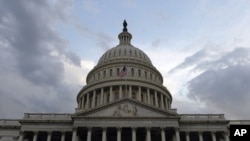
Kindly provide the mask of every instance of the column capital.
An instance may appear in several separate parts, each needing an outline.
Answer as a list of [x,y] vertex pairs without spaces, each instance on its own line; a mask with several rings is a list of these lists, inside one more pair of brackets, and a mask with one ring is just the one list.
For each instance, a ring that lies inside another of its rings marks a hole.
[[181,129],[178,127],[174,127],[174,128],[175,131],[179,131]]
[[165,130],[166,127],[162,127],[164,126],[160,127],[161,130]]
[[131,127],[132,130],[136,130],[137,128],[138,127],[133,127],[135,126]]
[[123,128],[121,127],[117,127],[116,126],[117,130],[121,130]]
[[146,130],[151,130],[151,127],[146,127],[145,126]]

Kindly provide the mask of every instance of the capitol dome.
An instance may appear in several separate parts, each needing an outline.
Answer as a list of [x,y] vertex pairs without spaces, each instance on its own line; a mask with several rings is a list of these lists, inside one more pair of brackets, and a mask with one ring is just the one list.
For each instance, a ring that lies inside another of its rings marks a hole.
[[88,74],[86,80],[86,84],[81,90],[78,94],[77,98],[78,106],[76,113],[80,113],[89,110],[107,105],[118,102],[122,100],[131,100],[143,104],[157,108],[159,108],[170,113],[172,113],[171,109],[172,97],[170,93],[164,85],[163,87],[163,78],[161,74],[153,65],[150,59],[143,51],[136,47],[131,44],[132,35],[128,32],[126,20],[123,25],[123,30],[118,36],[119,40],[119,44],[105,52],[100,58],[97,64]]
[[123,60],[136,62],[146,64],[152,66],[152,64],[150,58],[141,50],[131,45],[130,40],[132,39],[132,35],[129,32],[125,31],[127,32],[122,31],[124,32],[120,33],[118,37],[120,41],[120,44],[115,47],[110,49],[105,53],[102,56],[99,60],[98,65],[106,64],[115,60],[118,61],[118,60],[122,61]]

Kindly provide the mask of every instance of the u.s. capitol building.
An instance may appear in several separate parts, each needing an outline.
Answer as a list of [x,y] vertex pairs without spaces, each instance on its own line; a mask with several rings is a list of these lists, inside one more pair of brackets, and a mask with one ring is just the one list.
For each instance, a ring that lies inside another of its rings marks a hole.
[[80,91],[77,96],[77,102],[78,106],[73,114],[41,113],[25,113],[23,118],[19,120],[7,120],[9,119],[0,120],[0,141],[94,141],[229,141],[229,124],[246,124],[250,121],[234,121],[226,120],[223,114],[178,114],[176,109],[172,109],[171,106],[173,99],[171,94],[163,84],[163,78],[161,74],[153,65],[149,57],[141,50],[135,47],[131,43],[132,36],[127,30],[127,24],[125,21],[123,25],[123,30],[118,36],[120,43],[116,46],[110,49],[102,55],[97,64],[87,75],[86,84]]

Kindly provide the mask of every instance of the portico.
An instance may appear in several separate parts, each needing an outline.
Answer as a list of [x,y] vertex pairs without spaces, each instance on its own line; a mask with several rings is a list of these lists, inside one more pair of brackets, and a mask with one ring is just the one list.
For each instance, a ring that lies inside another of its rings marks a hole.
[[172,141],[170,140],[179,141],[185,140],[188,141],[218,141],[222,139],[227,141],[227,133],[220,131],[214,132],[216,131],[191,131],[193,132],[187,131],[183,131],[179,132],[179,130],[175,128],[163,127],[130,127],[132,128],[124,127],[79,127],[74,129],[72,132],[48,131],[49,132],[41,131],[27,131],[21,132],[18,141],[23,141],[25,136],[25,140],[40,141],[83,141],[124,141],[128,140],[133,141],[151,141],[155,140],[164,141]]

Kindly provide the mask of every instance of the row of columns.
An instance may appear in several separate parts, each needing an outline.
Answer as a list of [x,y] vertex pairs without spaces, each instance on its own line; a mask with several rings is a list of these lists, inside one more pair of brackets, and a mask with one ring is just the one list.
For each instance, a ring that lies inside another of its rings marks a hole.
[[[141,95],[142,93],[141,88],[142,87],[138,86],[138,91],[136,94],[136,99],[139,101],[144,102],[151,105],[158,107],[162,109],[168,109],[170,108],[170,104],[168,99],[165,95],[161,93],[159,99],[160,97],[160,101],[158,101],[158,93],[155,89],[154,92],[153,96],[154,98],[154,102],[153,99],[151,97],[150,89],[148,88],[147,87],[146,94],[143,99]],[[86,96],[82,96],[79,102],[78,103],[78,107],[80,108],[84,108],[88,109],[90,108],[94,108],[96,104],[96,90],[94,90],[92,96],[91,106],[90,103],[90,93],[87,93]],[[98,99],[98,105],[103,105],[106,98],[106,101],[110,102],[116,100],[114,99],[113,90],[113,86],[110,86],[109,91],[109,97],[106,96],[108,95],[104,95],[104,88],[101,88],[100,99],[99,101]],[[131,85],[127,86],[125,86],[126,88],[126,90],[128,86],[129,89],[128,90],[128,95],[126,95],[130,98],[132,98],[132,86]],[[123,93],[122,89],[124,86],[125,85],[119,85],[119,98],[120,100],[123,96],[122,93]],[[125,92],[126,93],[127,93],[127,89]],[[154,103],[154,104],[152,103],[153,101]],[[86,101],[85,99],[86,97]]]
[[[146,141],[151,141],[151,129],[152,128],[148,127],[146,129]],[[174,140],[176,141],[180,141],[180,133],[178,128],[175,128]],[[160,128],[161,130],[161,141],[166,141],[166,139],[165,128]],[[102,133],[102,141],[106,141],[107,139],[107,134],[106,136],[107,130],[107,128],[103,128]],[[136,141],[136,127],[132,127],[132,141]],[[118,129],[117,127],[117,141],[121,141],[121,129],[123,129],[119,127]],[[87,137],[87,141],[91,141],[91,128],[88,128]],[[199,141],[203,141],[203,137],[202,132],[198,132],[199,140]],[[211,132],[212,137],[212,141],[216,141],[216,137],[215,132]],[[229,137],[227,132],[225,132],[224,137],[225,141],[229,141]],[[186,141],[190,141],[189,132],[186,132]],[[76,138],[76,130],[75,133],[73,133],[72,141]]]
[[[34,133],[33,137],[33,141],[37,141],[38,135],[38,131],[34,131],[36,132],[32,132]],[[18,141],[23,141],[24,139],[24,132],[20,132],[20,137],[19,135]],[[51,141],[52,134],[51,130],[50,132],[46,132],[48,133],[47,137],[47,141]],[[61,141],[65,141],[65,132],[62,132],[61,139]],[[72,141],[74,140],[75,141],[75,140],[76,139],[72,138]],[[73,133],[73,138],[74,136],[75,138],[74,132]]]
[[[148,127],[146,129],[146,141],[151,141],[151,129],[152,128]],[[107,128],[105,127],[106,128],[101,128],[103,129],[102,132],[102,141],[107,141]],[[136,141],[136,127],[132,127],[131,129],[132,133],[132,141]],[[117,141],[121,141],[121,132],[122,128],[120,127],[118,128],[117,129]],[[161,128],[161,141],[166,141],[165,134],[165,128]],[[91,141],[92,128],[88,128],[87,135],[87,141]],[[76,141],[77,135],[77,130],[73,130],[73,132],[72,141]],[[175,141],[180,141],[180,138],[179,138]]]
[[[146,141],[151,141],[151,129],[150,127],[146,127]],[[175,128],[174,140],[176,141],[180,141],[180,136],[179,129],[177,128]],[[102,141],[107,141],[107,129],[105,126],[102,131]],[[160,128],[161,136],[161,141],[166,141],[165,128]],[[136,127],[132,127],[131,129],[132,133],[132,141],[136,141]],[[120,127],[118,127],[117,130],[117,141],[121,141],[121,132],[122,128]],[[77,129],[75,128],[74,127],[72,137],[72,141],[77,141]],[[87,135],[87,141],[91,141],[92,128],[88,128]],[[216,132],[211,131],[212,141],[216,141]],[[34,132],[33,141],[37,141],[38,133],[38,131],[36,131]],[[202,132],[198,132],[199,141],[203,141],[203,136]],[[24,135],[23,131],[22,133],[21,131],[18,141],[23,141]],[[229,141],[229,139],[228,132],[226,132],[225,131],[224,136],[225,141]],[[48,132],[47,139],[47,141],[51,141],[52,132]],[[188,130],[187,132],[185,132],[186,137],[186,141],[190,141],[190,138]],[[62,132],[61,141],[65,141],[65,132]]]
[[[216,134],[215,133],[217,132],[213,131],[211,132],[212,140],[212,141],[216,141]],[[203,141],[203,132],[199,131],[201,132],[198,132],[199,141]],[[225,141],[229,141],[229,139],[228,132],[224,132],[224,137]],[[185,132],[186,137],[186,141],[190,141],[190,138],[188,130],[187,132]]]

